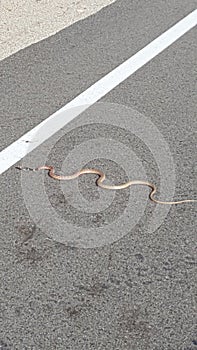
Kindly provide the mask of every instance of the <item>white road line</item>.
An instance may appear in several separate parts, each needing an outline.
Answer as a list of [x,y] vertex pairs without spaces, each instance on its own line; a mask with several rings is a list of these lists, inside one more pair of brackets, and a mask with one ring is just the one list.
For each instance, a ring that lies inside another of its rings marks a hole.
[[[1,174],[23,158],[26,155],[41,144],[75,118],[89,107],[95,103],[113,89],[148,62],[172,44],[191,29],[197,24],[197,10],[195,10],[184,18],[134,55],[116,68],[98,81],[59,110],[24,135],[5,149],[0,154],[0,174]],[[39,130],[39,139],[35,142],[34,137]],[[29,141],[33,140],[32,143],[27,143],[23,140]]]

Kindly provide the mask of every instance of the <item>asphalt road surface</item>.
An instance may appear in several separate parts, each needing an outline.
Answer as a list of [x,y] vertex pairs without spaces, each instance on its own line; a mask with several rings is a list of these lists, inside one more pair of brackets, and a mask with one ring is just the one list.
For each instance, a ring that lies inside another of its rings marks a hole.
[[[22,173],[13,166],[1,175],[0,195],[1,199],[0,290],[0,350],[6,350],[94,350],[197,350],[196,313],[196,251],[195,244],[196,204],[184,204],[167,207],[156,206],[148,200],[148,190],[144,188],[127,189],[116,193],[101,191],[94,184],[95,176],[85,176],[74,182],[64,184],[54,181],[42,173]],[[192,29],[110,92],[94,105],[25,157],[22,162],[26,165],[38,166],[44,160],[68,174],[84,166],[102,168],[106,173],[108,179],[115,183],[126,181],[128,177],[148,179],[158,185],[159,191],[157,196],[166,200],[174,194],[174,198],[196,198],[196,106],[195,83],[196,29]],[[195,1],[141,1],[133,2],[125,0],[113,3],[96,14],[65,29],[53,36],[16,53],[0,62],[1,86],[0,129],[1,151],[144,47],[195,9]],[[46,203],[44,193],[48,199]]]

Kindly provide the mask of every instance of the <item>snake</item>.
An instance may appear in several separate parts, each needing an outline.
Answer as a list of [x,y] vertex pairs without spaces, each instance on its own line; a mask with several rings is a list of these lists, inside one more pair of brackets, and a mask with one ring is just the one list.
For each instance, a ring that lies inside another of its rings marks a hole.
[[65,180],[73,180],[84,174],[95,174],[99,176],[96,182],[96,185],[101,188],[107,190],[119,190],[127,188],[134,185],[139,185],[148,186],[151,190],[151,191],[149,195],[149,199],[153,202],[158,204],[169,205],[186,203],[193,202],[197,202],[197,200],[193,199],[187,199],[176,201],[163,201],[159,200],[154,197],[156,192],[157,192],[157,189],[155,185],[147,181],[135,180],[130,180],[127,182],[123,183],[119,185],[109,185],[104,183],[106,177],[105,173],[98,169],[85,168],[78,171],[71,175],[59,175],[55,173],[55,168],[52,166],[45,165],[34,168],[18,166],[16,168],[20,170],[29,171],[34,171],[47,170],[50,177],[56,180],[62,181]]

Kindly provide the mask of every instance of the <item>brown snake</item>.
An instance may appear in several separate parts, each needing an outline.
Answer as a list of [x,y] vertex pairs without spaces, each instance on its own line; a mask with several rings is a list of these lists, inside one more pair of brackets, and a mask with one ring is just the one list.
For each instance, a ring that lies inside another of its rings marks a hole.
[[48,175],[52,178],[56,180],[70,180],[78,178],[80,175],[87,174],[95,174],[99,176],[98,181],[97,179],[96,184],[100,187],[104,189],[111,190],[117,190],[124,189],[130,186],[135,185],[142,185],[147,186],[151,189],[151,193],[149,195],[150,200],[156,203],[161,204],[168,205],[185,203],[192,202],[197,202],[197,200],[193,199],[188,199],[177,201],[162,201],[158,200],[153,197],[155,194],[157,190],[155,185],[149,182],[145,181],[137,180],[129,181],[125,183],[118,185],[109,185],[103,184],[104,181],[106,177],[104,173],[101,171],[97,169],[82,169],[79,171],[71,175],[59,175],[55,174],[55,171],[53,166],[49,166],[46,165],[35,168],[24,167],[20,166],[16,167],[17,169],[22,170],[31,171],[48,170]]

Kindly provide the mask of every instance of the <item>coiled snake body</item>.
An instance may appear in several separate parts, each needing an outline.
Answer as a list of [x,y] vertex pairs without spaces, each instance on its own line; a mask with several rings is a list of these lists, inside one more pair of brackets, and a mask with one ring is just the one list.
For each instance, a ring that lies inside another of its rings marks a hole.
[[87,174],[95,174],[99,176],[99,177],[96,182],[97,185],[102,188],[108,190],[119,190],[124,189],[133,185],[139,185],[148,186],[151,190],[150,194],[149,195],[150,200],[158,204],[170,205],[177,204],[192,202],[197,202],[197,200],[193,199],[188,199],[177,201],[161,201],[154,198],[154,196],[157,190],[155,185],[149,182],[145,181],[137,180],[129,181],[125,183],[118,185],[108,185],[103,183],[106,177],[104,173],[101,171],[97,169],[82,169],[79,171],[71,175],[59,175],[55,174],[55,170],[53,166],[49,166],[46,165],[35,168],[32,168],[19,166],[15,168],[21,170],[32,171],[47,170],[50,177],[56,180],[70,180],[78,178],[80,175]]

